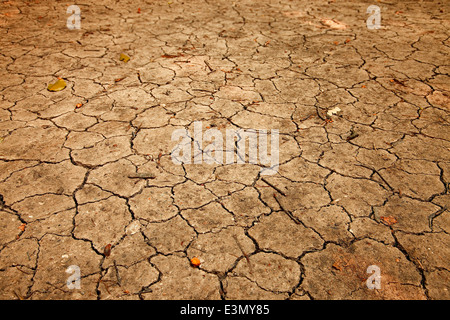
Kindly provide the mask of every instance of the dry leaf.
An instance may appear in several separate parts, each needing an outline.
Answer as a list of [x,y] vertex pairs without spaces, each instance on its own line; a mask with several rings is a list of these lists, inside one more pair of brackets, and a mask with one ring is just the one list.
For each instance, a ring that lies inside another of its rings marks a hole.
[[119,60],[121,61],[128,62],[130,59],[130,57],[122,53],[123,54],[120,54]]
[[111,244],[109,244],[105,246],[104,250],[104,254],[106,257],[110,256],[111,252]]
[[181,53],[175,55],[165,54],[160,57],[167,58],[173,58],[185,56]]
[[66,82],[63,79],[59,78],[58,79],[55,83],[48,85],[47,89],[50,91],[54,92],[63,90],[66,86]]
[[332,267],[337,270],[342,271],[342,268],[340,264],[340,260],[336,260],[333,264]]
[[190,262],[193,267],[197,267],[200,266],[201,262],[200,261],[197,257],[193,257],[190,261]]
[[396,218],[392,216],[381,216],[380,218],[383,223],[389,226],[394,224],[398,222]]
[[340,111],[341,113],[341,109],[339,107],[335,107],[327,111],[327,116],[330,117],[339,113]]
[[332,19],[322,19],[321,22],[325,25],[333,29],[337,29],[342,30],[347,28],[347,25],[339,21]]

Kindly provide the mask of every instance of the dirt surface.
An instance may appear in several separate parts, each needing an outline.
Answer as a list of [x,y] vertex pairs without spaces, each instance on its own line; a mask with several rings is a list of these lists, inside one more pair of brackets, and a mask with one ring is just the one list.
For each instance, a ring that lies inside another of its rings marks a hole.
[[[210,1],[16,1],[0,1],[0,299],[450,299],[450,80],[450,5],[449,1]],[[201,123],[203,132],[213,127],[225,136],[226,130],[250,129],[279,130],[279,165],[275,174],[262,175],[262,163],[174,163],[171,152],[177,142],[170,139],[177,128],[194,132],[195,122]],[[81,28],[69,30],[67,6],[75,4],[81,9]],[[381,28],[371,30],[366,23],[371,13],[366,11],[371,4],[380,7]],[[371,265],[379,269],[380,287],[369,289],[373,274],[367,271]],[[75,265],[81,274],[78,288],[66,285],[75,269],[67,270]],[[62,91],[47,90],[60,77],[67,85]],[[195,256],[201,261],[197,268],[189,262]]]

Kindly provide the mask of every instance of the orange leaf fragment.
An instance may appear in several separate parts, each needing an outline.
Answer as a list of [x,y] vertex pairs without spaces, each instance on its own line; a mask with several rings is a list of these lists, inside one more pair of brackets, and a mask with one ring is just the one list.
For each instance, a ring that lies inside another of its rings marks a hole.
[[365,84],[364,86],[363,84],[361,88],[366,88]]
[[78,103],[77,105],[76,103],[76,108],[78,108],[82,107],[83,104],[82,103]]
[[141,13],[141,9],[139,8],[138,7],[137,13],[140,14]]
[[342,266],[341,268],[340,261],[338,260],[334,262],[332,266],[333,268],[337,270],[342,271]]
[[385,224],[389,226],[394,224],[398,222],[396,218],[392,216],[383,216],[379,218],[381,219],[381,221]]
[[193,267],[197,267],[200,266],[201,263],[199,259],[200,258],[194,257],[190,260],[190,262]]
[[26,223],[24,223],[20,226],[19,227],[19,228],[22,232],[25,231]]

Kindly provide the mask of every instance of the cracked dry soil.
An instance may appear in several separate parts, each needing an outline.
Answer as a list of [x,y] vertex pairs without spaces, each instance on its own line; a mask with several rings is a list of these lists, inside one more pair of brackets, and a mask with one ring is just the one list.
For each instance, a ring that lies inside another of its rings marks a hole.
[[[69,30],[66,26],[68,1],[7,1],[0,2],[0,299],[450,299],[450,285],[450,160],[449,1],[287,1],[174,0],[170,1],[77,1],[81,11],[81,29]],[[277,174],[262,177],[259,164],[174,164],[171,160],[171,133],[178,128],[193,129],[194,120],[218,129],[279,129],[279,165]],[[368,5],[381,7],[381,29],[369,30],[366,25]],[[382,288],[370,290],[366,284],[368,265],[380,267]],[[77,265],[81,272],[81,289],[67,288],[68,266]],[[60,92],[49,92],[46,87],[60,76],[68,85]],[[328,119],[326,112],[337,106],[342,111]],[[198,257],[202,263],[197,269],[190,265],[191,257]],[[127,63],[118,59],[122,52],[132,58]]]

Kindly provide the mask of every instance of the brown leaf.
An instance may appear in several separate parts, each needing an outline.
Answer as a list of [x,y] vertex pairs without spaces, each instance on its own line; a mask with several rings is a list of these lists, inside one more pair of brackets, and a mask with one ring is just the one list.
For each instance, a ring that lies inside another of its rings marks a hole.
[[165,54],[160,57],[167,58],[173,58],[185,56],[181,53],[174,55]]
[[111,244],[109,244],[105,246],[104,250],[104,254],[106,257],[110,256],[111,252]]

